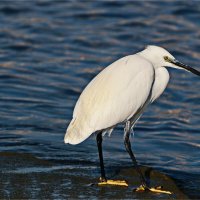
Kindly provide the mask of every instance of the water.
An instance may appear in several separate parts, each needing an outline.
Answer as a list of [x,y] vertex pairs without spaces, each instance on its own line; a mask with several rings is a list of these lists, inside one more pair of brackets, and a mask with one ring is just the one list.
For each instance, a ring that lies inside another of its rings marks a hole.
[[[99,1],[94,2],[84,1],[54,1],[1,1],[0,6],[0,118],[1,187],[0,198],[96,198],[133,198],[134,193],[123,189],[100,189],[96,187],[89,188],[85,186],[99,177],[98,155],[94,136],[77,146],[64,145],[63,140],[64,134],[72,115],[73,107],[82,90],[91,79],[103,68],[118,58],[138,51],[148,44],[154,44],[162,46],[169,50],[179,60],[192,66],[198,66],[200,59],[200,28],[200,4],[196,1],[188,2],[184,1],[152,2],[111,1],[107,2]],[[137,159],[140,164],[154,169],[173,178],[177,186],[190,198],[200,198],[200,174],[199,170],[200,164],[199,158],[200,148],[200,118],[199,93],[200,83],[199,78],[184,71],[170,70],[171,78],[168,88],[159,100],[148,108],[136,126],[135,135],[132,141]],[[108,176],[114,176],[119,170],[131,167],[131,162],[123,146],[123,127],[119,126],[113,133],[111,138],[105,137],[104,148],[105,164]],[[134,198],[141,199],[139,194]]]

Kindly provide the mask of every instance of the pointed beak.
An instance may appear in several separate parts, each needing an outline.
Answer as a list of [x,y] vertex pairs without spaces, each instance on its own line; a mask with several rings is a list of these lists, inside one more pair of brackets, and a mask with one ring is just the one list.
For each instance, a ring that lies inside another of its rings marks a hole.
[[186,70],[196,75],[200,76],[200,71],[197,70],[191,67],[180,62],[176,60],[171,60],[171,64],[172,63],[177,66]]

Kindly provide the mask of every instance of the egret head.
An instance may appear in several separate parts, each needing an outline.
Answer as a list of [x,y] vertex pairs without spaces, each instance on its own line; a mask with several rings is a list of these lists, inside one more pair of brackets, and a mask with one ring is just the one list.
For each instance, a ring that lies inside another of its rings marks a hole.
[[200,72],[193,68],[180,62],[173,57],[168,51],[161,47],[150,45],[151,46],[147,46],[147,48],[138,54],[140,54],[141,55],[148,60],[153,64],[154,68],[165,67],[170,67],[179,69],[183,69],[199,76],[200,76]]

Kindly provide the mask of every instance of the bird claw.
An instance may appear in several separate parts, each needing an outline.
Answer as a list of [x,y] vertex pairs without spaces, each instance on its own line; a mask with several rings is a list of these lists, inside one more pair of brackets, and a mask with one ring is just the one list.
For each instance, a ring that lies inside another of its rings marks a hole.
[[134,191],[139,192],[150,191],[156,193],[173,194],[172,193],[172,192],[164,190],[161,189],[164,187],[160,186],[150,188],[146,186],[146,187],[142,185],[140,186],[138,188],[134,189]]

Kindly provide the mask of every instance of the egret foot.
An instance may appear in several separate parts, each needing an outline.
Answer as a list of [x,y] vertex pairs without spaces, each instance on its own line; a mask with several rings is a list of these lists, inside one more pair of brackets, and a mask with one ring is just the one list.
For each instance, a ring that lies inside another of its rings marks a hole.
[[156,193],[173,194],[172,193],[172,192],[164,190],[162,190],[162,186],[160,186],[153,188],[155,187],[149,188],[150,187],[145,187],[142,185],[135,189],[136,192],[140,192],[149,191]]
[[98,183],[98,186],[110,185],[117,186],[123,186],[128,187],[128,183],[124,180],[107,180],[103,181],[99,180],[102,181]]

